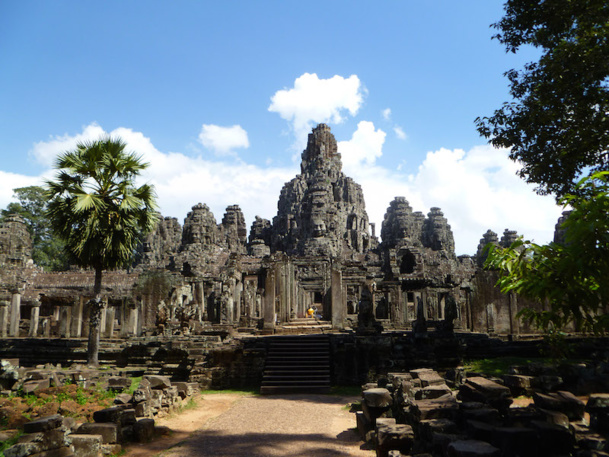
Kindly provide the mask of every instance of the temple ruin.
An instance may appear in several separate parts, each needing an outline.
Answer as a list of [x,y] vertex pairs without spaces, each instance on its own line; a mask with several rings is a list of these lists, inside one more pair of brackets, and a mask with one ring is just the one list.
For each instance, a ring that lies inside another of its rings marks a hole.
[[[440,208],[432,207],[427,214],[413,210],[404,196],[389,202],[378,239],[375,226],[368,221],[362,187],[342,172],[341,155],[329,126],[320,123],[309,135],[307,145],[302,154],[301,172],[282,187],[273,221],[255,217],[248,234],[243,213],[237,204],[229,206],[219,223],[206,204],[195,204],[181,226],[178,219],[160,216],[156,230],[147,237],[130,271],[105,272],[103,282],[105,308],[102,317],[102,338],[162,335],[196,335],[215,329],[265,334],[296,332],[304,327],[327,331],[412,329],[415,322],[425,320],[425,328],[433,328],[449,314],[455,329],[515,335],[532,331],[514,317],[522,303],[516,295],[504,296],[495,287],[495,275],[481,268],[484,258],[483,246],[490,242],[507,246],[517,235],[507,228],[501,239],[490,230],[482,236],[478,252],[473,256],[456,256],[452,229]],[[31,261],[31,242],[23,220],[16,216],[6,219],[0,230],[0,337],[84,337],[88,333],[86,302],[93,294],[93,272],[78,270],[55,273],[44,272]],[[309,308],[315,311],[314,318],[308,315]]]

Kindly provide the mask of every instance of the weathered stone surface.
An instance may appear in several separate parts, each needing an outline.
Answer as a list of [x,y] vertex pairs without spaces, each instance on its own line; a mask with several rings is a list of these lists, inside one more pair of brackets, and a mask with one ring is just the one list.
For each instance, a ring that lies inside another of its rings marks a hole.
[[309,136],[307,146],[302,154],[301,173],[282,188],[278,204],[278,213],[273,220],[271,250],[295,254],[318,256],[325,255],[340,257],[354,252],[361,253],[368,249],[370,242],[368,230],[368,219],[361,187],[342,173],[341,157],[337,150],[337,143],[328,126],[320,123]]
[[101,435],[103,444],[116,444],[119,440],[119,427],[117,423],[111,422],[105,423],[85,423],[80,426],[77,430],[77,434],[94,435]]
[[411,426],[404,424],[377,424],[377,456],[382,457],[388,456],[389,450],[398,450],[404,454],[409,454],[412,448],[414,440],[414,433]]
[[79,457],[101,457],[102,435],[82,434],[72,434],[70,436],[75,455]]
[[220,226],[220,235],[230,252],[241,254],[246,254],[247,229],[243,213],[238,205],[231,205],[227,207]]
[[507,457],[536,457],[539,453],[538,446],[539,442],[537,433],[534,429],[518,427],[496,427],[493,431],[492,444],[500,449],[503,455]]
[[121,392],[126,389],[128,389],[131,385],[131,379],[124,377],[109,377],[108,380],[108,390],[115,390]]
[[564,391],[560,391],[556,393],[541,394],[543,393],[534,393],[533,398],[534,402],[537,407],[549,410],[558,411],[563,413],[571,420],[581,420],[584,416],[585,404],[571,393]]
[[486,442],[474,440],[463,440],[461,441],[455,441],[449,444],[447,448],[447,453],[448,457],[499,457],[501,454],[500,450]]
[[26,423],[23,428],[24,432],[28,434],[32,433],[43,432],[61,427],[63,421],[63,417],[58,414],[53,415],[45,417]]
[[392,405],[393,401],[392,397],[389,391],[385,388],[374,388],[363,391],[362,394],[364,401],[368,406],[373,407],[381,408],[388,407]]
[[413,401],[409,408],[409,412],[408,416],[411,418],[412,424],[423,420],[438,419],[447,419],[454,420],[458,409],[458,404],[454,396],[450,394],[448,394],[436,399],[422,400],[417,400]]
[[134,440],[138,442],[148,442],[153,440],[154,434],[155,420],[147,418],[136,420],[138,421],[133,424],[133,432]]
[[166,376],[152,375],[148,375],[144,377],[150,384],[150,389],[165,389],[171,387],[171,380]]
[[575,443],[575,438],[568,428],[563,426],[539,421],[532,421],[530,427],[536,431],[538,442],[538,454],[547,456],[564,455],[570,455],[573,451]]
[[465,383],[459,388],[459,397],[464,401],[475,401],[487,403],[501,412],[505,412],[512,402],[510,389],[486,378],[480,377],[472,377],[467,379]]
[[423,388],[430,386],[445,386],[445,382],[444,378],[434,371],[427,372],[422,372],[418,374],[418,378],[421,380],[421,384]]

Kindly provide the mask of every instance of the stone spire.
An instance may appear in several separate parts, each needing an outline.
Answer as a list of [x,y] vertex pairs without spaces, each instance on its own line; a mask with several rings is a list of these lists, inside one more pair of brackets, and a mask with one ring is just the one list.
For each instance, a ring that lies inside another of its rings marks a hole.
[[430,248],[435,251],[445,251],[454,256],[455,247],[453,234],[451,228],[439,207],[432,207],[423,225],[423,231],[422,242],[424,246]]
[[245,254],[246,252],[247,230],[243,213],[238,205],[231,205],[227,207],[220,227],[223,235],[224,241],[230,252],[241,254]]
[[301,173],[282,188],[278,204],[278,212],[273,221],[271,248],[273,252],[282,251],[292,254],[309,255],[338,256],[364,252],[368,247],[370,240],[368,229],[369,225],[361,187],[342,173],[341,157],[337,150],[337,143],[328,126],[320,123],[309,135],[307,147],[302,154]]
[[498,234],[489,229],[482,237],[479,243],[477,250],[476,259],[478,266],[483,267],[485,261],[489,254],[485,250],[486,245],[490,243],[494,245],[499,245]]
[[425,217],[421,212],[413,212],[408,202],[405,197],[395,197],[388,208],[383,221],[381,230],[381,234],[383,245],[388,248],[393,248],[403,243],[409,246],[422,247],[422,230]]

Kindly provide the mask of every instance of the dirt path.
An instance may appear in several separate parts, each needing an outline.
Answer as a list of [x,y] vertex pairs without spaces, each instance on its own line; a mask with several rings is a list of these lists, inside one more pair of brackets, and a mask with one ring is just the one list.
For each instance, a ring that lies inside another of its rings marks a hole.
[[180,414],[157,421],[157,425],[165,426],[173,431],[170,435],[147,444],[129,446],[125,457],[152,457],[156,455],[166,457],[203,457],[207,456],[222,457],[322,456],[337,456],[372,457],[375,452],[361,449],[362,443],[354,430],[356,417],[344,407],[355,398],[322,395],[244,396],[237,394],[214,394],[202,396],[198,407]]

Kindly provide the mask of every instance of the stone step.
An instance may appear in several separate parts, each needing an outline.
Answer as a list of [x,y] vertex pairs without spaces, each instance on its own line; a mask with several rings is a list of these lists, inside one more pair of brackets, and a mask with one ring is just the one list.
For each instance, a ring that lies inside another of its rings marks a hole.
[[326,335],[305,336],[280,336],[269,339],[268,351],[261,386],[261,394],[328,392],[330,388],[331,377],[330,372],[330,362],[329,341]]

